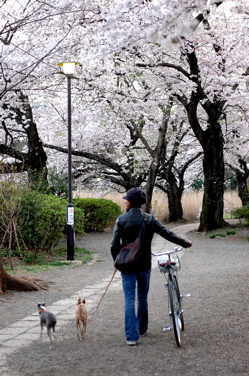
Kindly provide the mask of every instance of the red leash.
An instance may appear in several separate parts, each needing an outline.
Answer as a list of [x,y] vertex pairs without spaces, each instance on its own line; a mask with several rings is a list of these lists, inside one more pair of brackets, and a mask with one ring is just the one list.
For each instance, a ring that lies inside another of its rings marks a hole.
[[100,304],[104,297],[104,296],[106,293],[115,275],[117,271],[117,269],[115,269],[111,279],[102,296],[100,300],[93,313],[92,312],[92,316],[94,315]]

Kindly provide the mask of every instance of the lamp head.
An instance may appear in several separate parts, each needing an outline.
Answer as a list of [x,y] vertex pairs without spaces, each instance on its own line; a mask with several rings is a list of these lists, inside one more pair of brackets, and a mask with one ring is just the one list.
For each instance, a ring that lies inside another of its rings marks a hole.
[[62,73],[68,76],[73,76],[75,71],[75,66],[80,63],[70,62],[62,62],[64,63],[59,63],[58,66],[60,66],[61,70],[61,74]]

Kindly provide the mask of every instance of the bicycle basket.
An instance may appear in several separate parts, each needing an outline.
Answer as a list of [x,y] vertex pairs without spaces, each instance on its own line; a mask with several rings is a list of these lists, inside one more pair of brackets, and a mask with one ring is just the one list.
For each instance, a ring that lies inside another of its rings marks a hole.
[[181,269],[180,260],[178,256],[175,257],[177,258],[172,258],[172,256],[170,260],[169,260],[167,255],[162,255],[164,256],[158,256],[157,259],[160,272],[166,272],[168,267],[170,266],[174,268],[172,269],[175,271],[177,271]]

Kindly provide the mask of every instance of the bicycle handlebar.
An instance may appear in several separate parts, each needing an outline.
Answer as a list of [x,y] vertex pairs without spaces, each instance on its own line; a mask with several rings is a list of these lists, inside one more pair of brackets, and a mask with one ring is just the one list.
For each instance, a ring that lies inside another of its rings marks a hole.
[[153,256],[156,256],[169,255],[173,253],[179,252],[183,249],[182,245],[181,247],[174,247],[174,249],[169,251],[159,252],[161,253],[155,253],[151,252]]

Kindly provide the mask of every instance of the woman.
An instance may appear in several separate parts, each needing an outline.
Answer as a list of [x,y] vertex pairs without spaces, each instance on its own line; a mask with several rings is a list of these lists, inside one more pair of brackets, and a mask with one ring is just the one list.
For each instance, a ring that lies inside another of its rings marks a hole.
[[[135,345],[140,336],[146,336],[148,328],[148,306],[147,299],[149,288],[151,269],[151,244],[154,233],[158,234],[170,241],[186,248],[191,247],[192,242],[182,239],[172,232],[168,230],[152,215],[147,216],[145,223],[145,235],[141,250],[141,254],[137,262],[133,272],[127,273],[121,272],[123,289],[125,298],[125,332],[128,345]],[[137,237],[142,224],[145,219],[141,207],[146,201],[146,194],[139,188],[133,188],[128,191],[124,197],[127,212],[119,216],[115,224],[113,236],[111,244],[111,253],[114,260],[115,260],[120,250],[121,244],[128,244],[134,241]],[[135,303],[136,287],[137,289],[137,315],[135,311]]]

